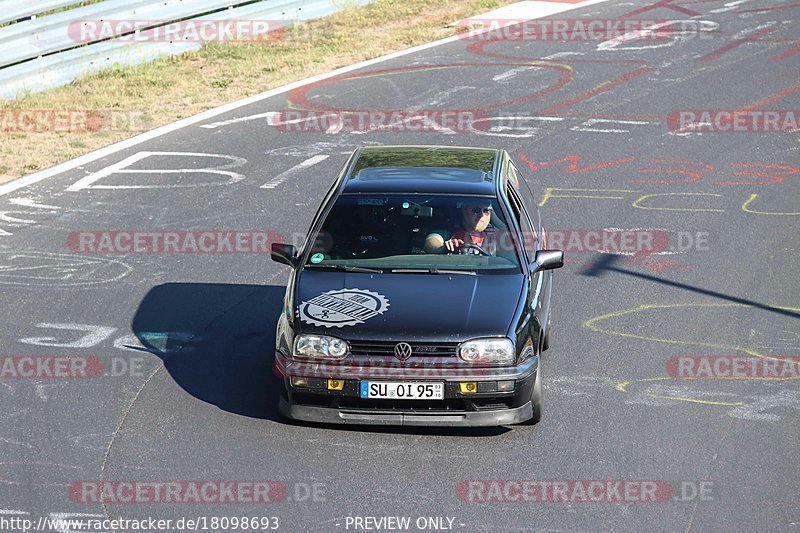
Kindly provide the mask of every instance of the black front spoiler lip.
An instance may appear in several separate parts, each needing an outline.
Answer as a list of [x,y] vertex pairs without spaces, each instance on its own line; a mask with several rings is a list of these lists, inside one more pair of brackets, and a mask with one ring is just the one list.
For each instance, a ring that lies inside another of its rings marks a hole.
[[436,426],[459,427],[502,426],[524,422],[533,416],[532,405],[530,401],[517,408],[480,411],[461,411],[433,413],[426,413],[349,409],[345,408],[341,409],[292,404],[281,396],[279,407],[280,413],[288,418],[301,421],[332,424],[405,426]]

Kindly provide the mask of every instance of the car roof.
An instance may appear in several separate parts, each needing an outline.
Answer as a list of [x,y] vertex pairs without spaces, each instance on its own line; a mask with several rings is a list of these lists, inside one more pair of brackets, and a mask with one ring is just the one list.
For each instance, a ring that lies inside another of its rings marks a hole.
[[460,147],[426,146],[381,146],[361,148],[358,152],[346,176],[342,193],[380,193],[403,192],[486,195],[495,196],[494,180],[502,151],[497,149]]

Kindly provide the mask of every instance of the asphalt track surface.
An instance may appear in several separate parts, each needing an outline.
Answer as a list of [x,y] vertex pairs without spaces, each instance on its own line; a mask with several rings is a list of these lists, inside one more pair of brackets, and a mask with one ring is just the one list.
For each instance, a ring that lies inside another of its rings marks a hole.
[[[284,531],[345,531],[348,516],[411,516],[452,518],[455,531],[795,531],[800,523],[799,392],[796,379],[673,379],[668,374],[669,359],[683,355],[796,356],[800,350],[800,293],[796,269],[800,196],[797,133],[671,133],[664,118],[679,109],[798,109],[797,5],[758,1],[727,3],[716,0],[678,4],[612,1],[569,12],[554,18],[700,20],[719,24],[715,32],[598,49],[598,41],[450,43],[375,65],[353,75],[274,97],[156,139],[1,197],[0,278],[3,296],[2,355],[95,356],[124,375],[81,379],[3,379],[0,383],[0,501],[4,517],[37,517],[69,513],[115,518],[226,516],[277,516]],[[558,188],[540,209],[550,229],[656,228],[668,232],[679,253],[626,256],[567,248],[567,265],[555,275],[555,327],[551,349],[543,356],[545,416],[537,426],[471,430],[307,426],[280,421],[275,409],[279,390],[270,370],[275,324],[288,271],[262,254],[79,254],[67,247],[70,232],[89,230],[269,230],[292,240],[305,233],[316,208],[352,149],[365,144],[434,144],[500,147],[510,151],[541,201],[547,188]],[[388,131],[363,134],[282,131],[255,115],[289,108],[309,109],[481,109],[490,116],[519,117],[513,129],[497,127],[476,134]],[[287,486],[288,498],[277,503],[84,503],[68,489],[80,480],[275,480]],[[461,480],[526,480],[663,480],[675,484],[675,496],[661,502],[467,502],[456,493]],[[223,160],[185,153],[230,156],[232,175],[198,171]],[[137,154],[142,157],[119,172],[96,173]],[[714,484],[710,495],[691,497],[700,480]],[[323,488],[314,499],[305,494],[314,483]],[[686,246],[699,233],[707,244]]]

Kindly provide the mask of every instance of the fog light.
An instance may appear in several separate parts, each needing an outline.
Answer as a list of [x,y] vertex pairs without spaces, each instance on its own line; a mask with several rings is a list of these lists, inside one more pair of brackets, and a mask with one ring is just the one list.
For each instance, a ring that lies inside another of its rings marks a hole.
[[485,392],[497,392],[497,383],[492,381],[490,382],[478,382],[478,392],[484,393]]
[[477,392],[477,382],[460,382],[459,384],[460,392],[467,394],[473,394]]
[[329,379],[327,382],[327,388],[330,390],[343,390],[344,385],[344,381],[342,380]]
[[308,379],[307,377],[293,376],[290,379],[292,386],[299,387],[307,387],[309,386]]
[[515,381],[511,380],[513,381],[501,381],[497,382],[497,390],[500,392],[509,392],[514,390],[515,385]]

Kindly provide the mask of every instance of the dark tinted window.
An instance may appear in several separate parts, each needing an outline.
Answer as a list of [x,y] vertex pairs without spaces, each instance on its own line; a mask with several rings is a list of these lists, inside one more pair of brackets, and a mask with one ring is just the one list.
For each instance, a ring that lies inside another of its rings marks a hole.
[[[310,268],[335,267],[339,265],[387,269],[429,268],[466,270],[481,272],[512,269],[518,272],[519,266],[516,247],[508,232],[508,225],[495,199],[491,197],[414,194],[344,194],[339,197],[324,221],[306,260],[306,266]],[[452,240],[459,242],[456,250],[447,250],[445,243]]]
[[535,254],[536,246],[536,233],[524,209],[521,205],[521,200],[514,187],[510,185],[507,188],[507,194],[509,198],[514,216],[517,220],[521,231],[524,248],[529,261],[532,261]]
[[524,208],[529,215],[531,223],[538,228],[539,224],[538,215],[538,202],[537,202],[529,184],[514,165],[510,163],[509,168],[510,173],[514,175],[518,184],[517,189],[520,194]]

